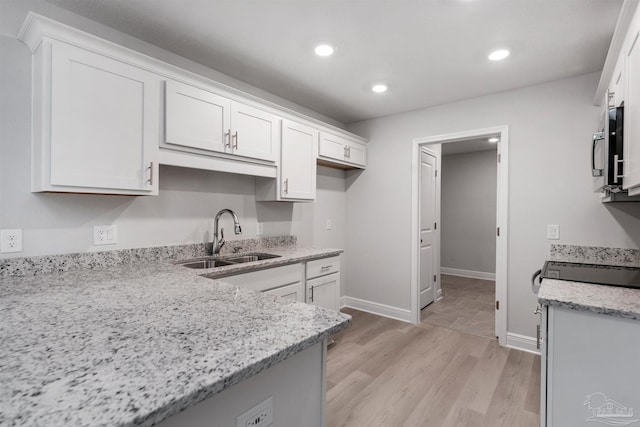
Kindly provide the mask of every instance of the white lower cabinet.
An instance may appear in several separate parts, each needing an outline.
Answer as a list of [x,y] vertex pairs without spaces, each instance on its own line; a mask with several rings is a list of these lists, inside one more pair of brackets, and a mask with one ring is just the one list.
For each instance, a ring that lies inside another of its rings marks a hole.
[[270,294],[278,296],[287,299],[291,299],[296,301],[303,302],[304,300],[304,289],[301,283],[297,281],[297,283],[292,284],[265,291],[266,294]]
[[284,266],[269,268],[252,272],[217,278],[217,280],[246,288],[251,290],[265,292],[284,297],[293,298],[294,293],[296,301],[304,302],[304,289],[301,281],[303,277],[303,265],[298,263]]
[[339,311],[340,285],[340,256],[326,258],[307,262],[306,269],[306,302],[318,306]]
[[640,321],[552,306],[546,306],[543,313],[542,379],[541,384],[541,427],[559,427],[592,425],[638,425],[640,402]]
[[154,74],[122,62],[61,41],[44,39],[34,53],[33,76],[32,191],[95,193],[145,195],[158,193],[158,166],[157,157],[159,134],[159,78]]

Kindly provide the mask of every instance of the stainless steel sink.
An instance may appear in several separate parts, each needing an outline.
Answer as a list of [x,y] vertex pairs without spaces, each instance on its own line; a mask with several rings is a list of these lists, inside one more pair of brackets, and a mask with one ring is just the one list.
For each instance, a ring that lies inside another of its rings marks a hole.
[[280,255],[276,255],[263,253],[253,253],[242,256],[229,258],[226,260],[233,263],[245,263],[252,262],[280,257]]
[[204,260],[194,261],[186,263],[181,265],[188,268],[197,269],[203,269],[212,268],[231,265],[235,263],[224,260],[214,259],[206,259]]
[[206,269],[251,262],[280,257],[280,255],[276,255],[264,253],[251,253],[246,255],[235,257],[221,259],[215,258],[209,258],[191,261],[180,264],[182,266],[193,269]]

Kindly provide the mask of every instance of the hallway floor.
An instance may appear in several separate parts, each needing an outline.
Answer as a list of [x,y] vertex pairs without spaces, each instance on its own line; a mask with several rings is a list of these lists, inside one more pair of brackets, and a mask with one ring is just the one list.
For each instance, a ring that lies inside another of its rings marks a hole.
[[442,299],[431,304],[424,308],[421,313],[421,322],[439,326],[475,335],[491,338],[495,338],[495,281],[468,278],[442,274],[441,279],[441,284],[443,295]]
[[420,427],[507,426],[530,427],[539,426],[540,387],[540,357],[526,352],[499,347],[496,340],[468,334],[426,323],[414,325],[351,309],[342,310],[353,316],[353,325],[336,336],[337,344],[329,348],[327,371],[327,427]]

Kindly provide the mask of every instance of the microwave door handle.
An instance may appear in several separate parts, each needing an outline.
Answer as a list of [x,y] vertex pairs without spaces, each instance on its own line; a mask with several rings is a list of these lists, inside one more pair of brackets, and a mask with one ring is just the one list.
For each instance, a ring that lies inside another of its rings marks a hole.
[[598,132],[593,135],[593,139],[591,156],[592,164],[592,176],[594,177],[603,176],[603,169],[597,169],[595,163],[595,153],[598,142],[603,141],[604,141],[604,132]]

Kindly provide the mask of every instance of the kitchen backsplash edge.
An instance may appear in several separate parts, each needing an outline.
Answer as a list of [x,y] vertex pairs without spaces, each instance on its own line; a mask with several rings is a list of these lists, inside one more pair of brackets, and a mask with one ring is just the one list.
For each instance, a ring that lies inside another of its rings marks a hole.
[[[38,276],[37,275],[86,269],[103,268],[112,266],[129,264],[142,261],[153,262],[161,260],[175,260],[196,258],[207,255],[207,243],[192,244],[126,249],[107,251],[49,255],[29,257],[0,259],[0,278],[9,277]],[[289,246],[295,246],[297,242],[297,236],[275,236],[229,241],[220,251],[221,255],[258,251],[270,248]]]
[[556,261],[595,264],[611,265],[633,267],[640,267],[640,249],[627,249],[592,246],[567,245],[561,244],[550,244],[550,259]]

